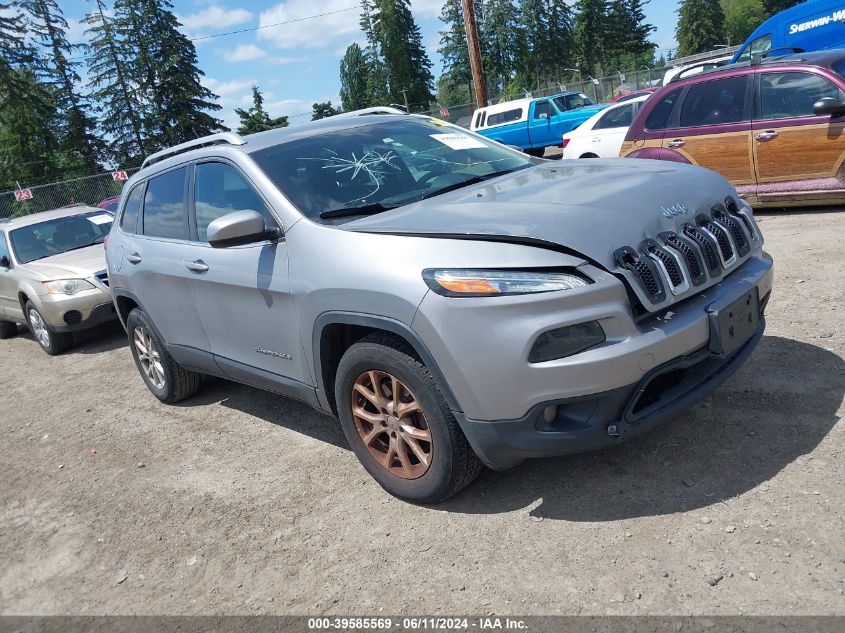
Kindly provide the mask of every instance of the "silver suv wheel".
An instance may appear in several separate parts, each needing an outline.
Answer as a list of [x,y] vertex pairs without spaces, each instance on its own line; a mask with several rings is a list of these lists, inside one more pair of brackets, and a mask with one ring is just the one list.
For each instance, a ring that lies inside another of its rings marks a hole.
[[50,333],[40,314],[33,308],[31,308],[28,313],[29,321],[31,325],[34,336],[41,345],[46,348],[50,348]]
[[134,329],[133,336],[133,341],[142,370],[153,385],[158,389],[164,389],[166,381],[164,371],[159,353],[152,338],[148,329],[141,325],[137,325]]

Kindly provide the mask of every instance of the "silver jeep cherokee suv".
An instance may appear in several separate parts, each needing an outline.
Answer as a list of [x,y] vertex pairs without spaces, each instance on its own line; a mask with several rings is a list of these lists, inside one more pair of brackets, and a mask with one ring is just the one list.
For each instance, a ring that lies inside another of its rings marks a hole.
[[107,247],[110,280],[118,313],[125,325],[136,365],[149,389],[163,402],[174,403],[197,392],[201,374],[215,375],[291,396],[338,416],[354,452],[371,475],[390,493],[417,502],[441,501],[471,482],[482,466],[505,469],[527,458],[578,452],[613,444],[644,432],[706,395],[745,361],[763,335],[763,310],[772,285],[772,263],[750,209],[720,175],[692,166],[645,160],[540,161],[438,120],[420,116],[369,113],[328,118],[302,127],[274,130],[242,138],[228,133],[207,137],[152,155],[125,188]]

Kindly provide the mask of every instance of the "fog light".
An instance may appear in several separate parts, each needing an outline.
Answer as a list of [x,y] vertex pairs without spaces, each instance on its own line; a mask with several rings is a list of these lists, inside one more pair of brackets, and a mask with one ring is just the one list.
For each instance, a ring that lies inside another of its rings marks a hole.
[[549,406],[544,408],[543,413],[543,418],[545,423],[550,424],[556,419],[558,412],[558,406]]
[[564,358],[586,350],[606,341],[605,333],[597,321],[593,321],[550,330],[541,334],[534,343],[528,358],[529,362],[535,363]]

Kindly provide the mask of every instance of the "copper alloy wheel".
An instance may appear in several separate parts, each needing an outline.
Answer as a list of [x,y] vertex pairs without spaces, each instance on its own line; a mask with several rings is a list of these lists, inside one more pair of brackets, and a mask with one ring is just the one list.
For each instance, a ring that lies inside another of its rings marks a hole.
[[352,389],[352,415],[359,435],[372,456],[390,473],[404,479],[415,479],[421,477],[429,469],[433,454],[433,446],[431,432],[423,409],[409,389],[395,377],[384,372],[374,370],[361,374],[356,380]]

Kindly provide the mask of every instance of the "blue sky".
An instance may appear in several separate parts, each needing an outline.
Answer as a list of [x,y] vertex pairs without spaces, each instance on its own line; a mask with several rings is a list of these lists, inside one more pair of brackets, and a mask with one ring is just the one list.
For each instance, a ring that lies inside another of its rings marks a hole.
[[[314,101],[330,100],[339,105],[338,65],[346,47],[354,41],[363,42],[363,36],[358,27],[358,0],[222,0],[174,0],[174,9],[188,37],[199,38],[195,42],[206,85],[221,97],[220,102],[224,109],[219,115],[231,127],[238,121],[233,108],[249,106],[251,85],[255,82],[265,95],[265,105],[272,116],[285,114],[294,116],[309,112]],[[411,0],[413,12],[422,32],[424,43],[435,65],[435,77],[441,72],[441,61],[436,52],[442,23],[437,20],[444,0]],[[674,34],[677,0],[651,0],[646,6],[647,20],[658,29],[651,38],[663,52],[675,47]],[[70,26],[71,41],[83,42],[84,25],[77,23],[95,4],[90,0],[59,0]],[[219,38],[206,36],[278,23],[328,13],[332,14]]]

